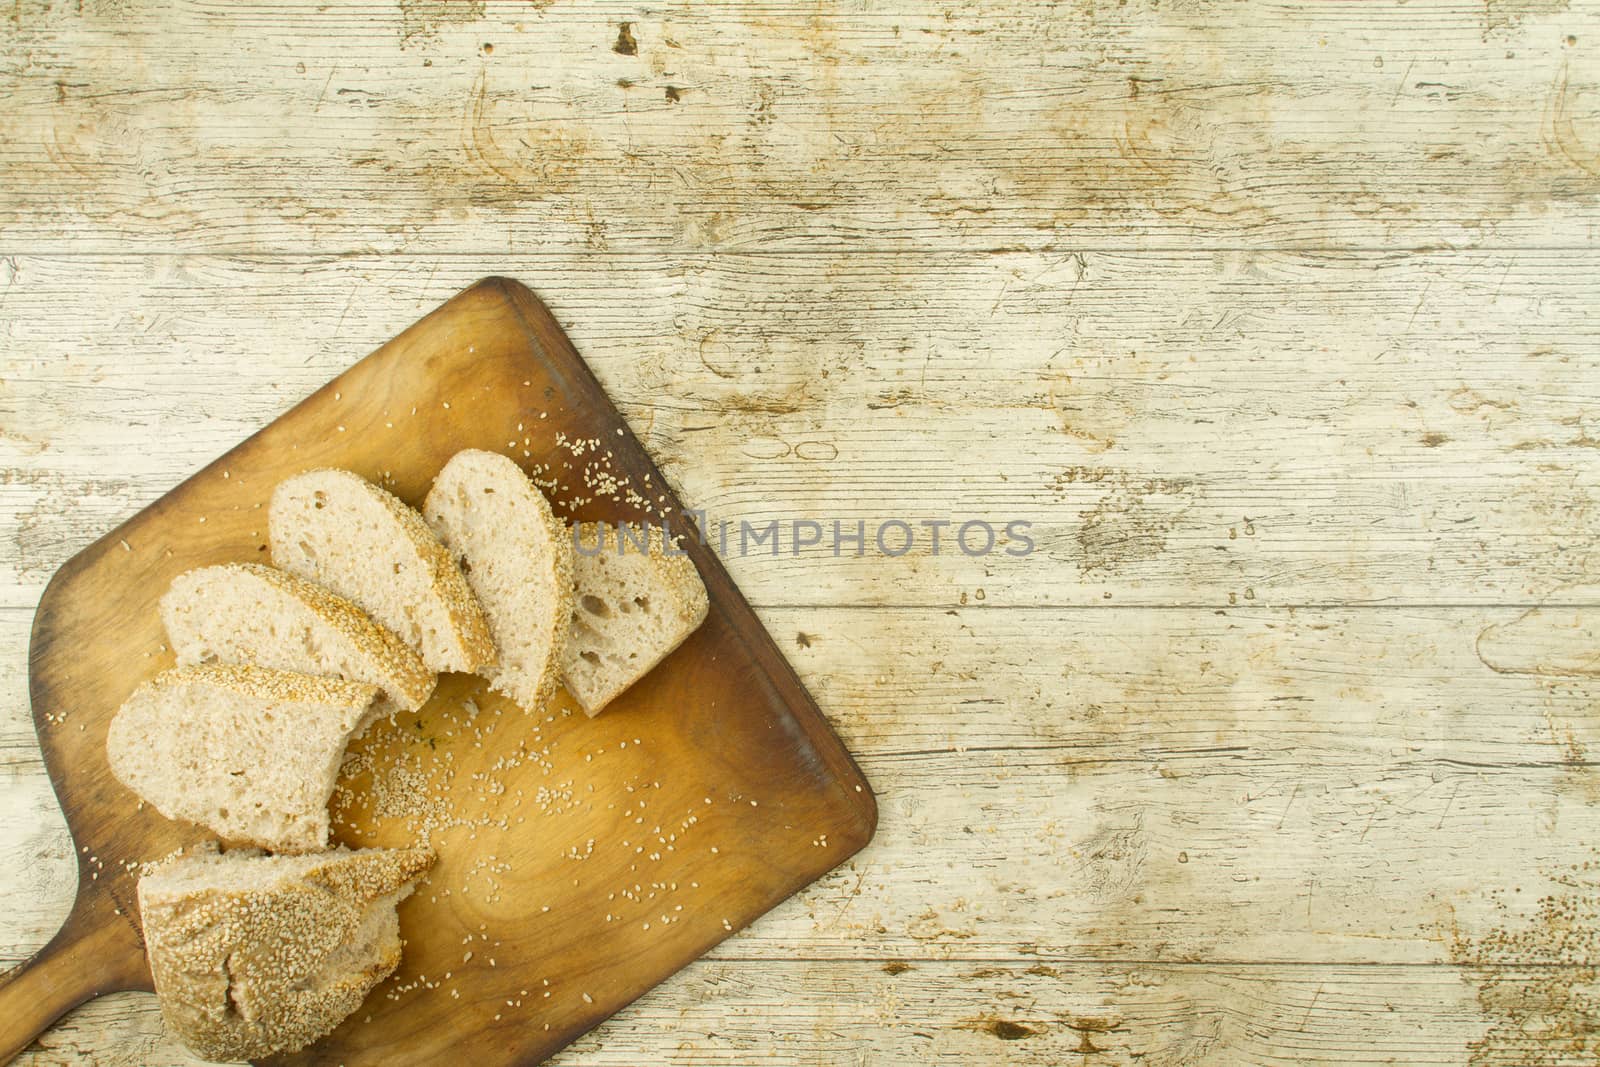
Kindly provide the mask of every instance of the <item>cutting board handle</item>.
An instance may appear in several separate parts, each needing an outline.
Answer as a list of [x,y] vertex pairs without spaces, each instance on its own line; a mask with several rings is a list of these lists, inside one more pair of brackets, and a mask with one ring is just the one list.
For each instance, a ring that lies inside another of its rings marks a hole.
[[[106,993],[130,989],[149,988],[149,978],[135,934],[106,897],[97,894],[85,897],[81,893],[61,930],[30,959],[0,977],[0,1065],[9,1064],[56,1020],[82,1003]],[[126,962],[131,959],[139,962],[136,971]]]

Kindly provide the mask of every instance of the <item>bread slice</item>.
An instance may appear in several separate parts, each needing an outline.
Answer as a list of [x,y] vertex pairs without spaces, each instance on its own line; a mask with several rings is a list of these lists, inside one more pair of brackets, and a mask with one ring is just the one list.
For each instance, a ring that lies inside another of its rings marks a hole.
[[553,513],[546,498],[512,459],[489,451],[467,450],[456,453],[439,473],[423,505],[424,517],[455,559],[483,609],[498,653],[498,663],[478,670],[495,688],[529,711],[544,705],[559,682],[560,658],[571,623],[573,552],[566,527]]
[[397,968],[403,950],[396,907],[435,860],[429,849],[338,851],[303,856],[267,856],[253,850],[189,853],[160,864],[139,880],[137,896],[149,962],[167,1026],[198,1056],[214,1062],[231,1062],[293,1052],[326,1035],[360,1006],[374,986]]
[[460,571],[419,514],[389,493],[350,472],[324,469],[307,472],[282,482],[273,493],[269,511],[269,538],[274,565],[326,587],[351,601],[402,638],[435,671],[474,672],[495,661],[494,646],[483,614]]
[[167,817],[202,824],[226,840],[284,852],[302,852],[326,848],[329,829],[328,803],[347,742],[365,726],[379,690],[373,685],[255,667],[211,664],[172,669],[139,686],[115,715],[108,731],[107,754],[113,774]]
[[246,563],[204,567],[181,574],[160,601],[160,615],[179,666],[213,662],[259,666],[375,684],[383,691],[377,713],[418,709],[430,696],[436,679],[413,650],[347,600],[305,580],[264,565]]
[[563,656],[563,674],[567,689],[590,716],[595,715],[674,650],[706,619],[709,596],[692,562],[684,555],[669,551],[663,533],[655,527],[642,528],[601,524],[580,524],[574,562],[575,592],[572,627]]

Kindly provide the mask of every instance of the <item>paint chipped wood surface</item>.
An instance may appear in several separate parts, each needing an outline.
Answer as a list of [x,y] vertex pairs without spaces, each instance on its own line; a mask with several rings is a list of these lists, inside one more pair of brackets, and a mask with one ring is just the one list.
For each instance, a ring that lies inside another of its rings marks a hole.
[[[20,0],[0,12],[0,627],[0,962],[25,958],[65,916],[74,866],[27,718],[25,652],[31,608],[58,563],[463,286],[490,272],[517,276],[545,297],[684,498],[725,519],[1027,518],[1041,549],[1029,558],[730,556],[726,563],[881,792],[883,822],[873,848],[560,1056],[560,1064],[1593,1063],[1600,1020],[1595,677],[1600,671],[1596,469],[1600,7],[1580,0],[1310,4],[821,5],[775,0],[743,8],[494,3],[63,5]],[[121,996],[79,1010],[43,1038],[24,1063],[184,1064],[147,997]]]
[[1402,5],[1218,3],[900,4],[766,0],[735,15],[720,6],[367,0],[332,11],[310,3],[222,7],[192,2],[144,8],[109,0],[72,5],[10,0],[4,60],[13,87],[1,125],[11,183],[0,231],[31,248],[58,251],[299,249],[509,253],[534,249],[939,248],[1519,246],[1587,247],[1594,234],[1600,139],[1593,108],[1600,72],[1590,59],[1600,12],[1561,0],[1422,0]]

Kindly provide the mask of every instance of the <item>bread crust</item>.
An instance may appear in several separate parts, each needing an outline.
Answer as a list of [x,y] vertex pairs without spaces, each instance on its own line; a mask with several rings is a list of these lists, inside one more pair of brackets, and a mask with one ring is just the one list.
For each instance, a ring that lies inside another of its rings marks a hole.
[[266,565],[254,563],[228,563],[191,570],[178,577],[160,603],[161,617],[180,666],[201,663],[176,615],[183,597],[202,594],[205,584],[217,581],[259,583],[302,605],[315,618],[335,631],[370,660],[379,678],[367,679],[381,685],[397,705],[410,711],[421,707],[432,693],[437,678],[416,653],[395,634],[372,619],[355,604],[310,581]]
[[[279,859],[252,853],[178,857],[147,872],[138,885],[138,904],[154,982],[168,1027],[197,1055],[212,1061],[235,1061],[293,1052],[327,1034],[358,1007],[373,987],[397,967],[402,950],[392,907],[435,862],[431,850],[337,850],[295,862],[301,872],[256,886],[194,885],[206,872],[195,865],[249,865],[265,878]],[[176,873],[190,876],[177,885]]]

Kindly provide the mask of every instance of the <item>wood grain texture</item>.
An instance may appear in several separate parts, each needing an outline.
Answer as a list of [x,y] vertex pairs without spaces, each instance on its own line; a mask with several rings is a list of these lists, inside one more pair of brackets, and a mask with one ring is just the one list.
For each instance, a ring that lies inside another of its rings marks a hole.
[[[729,570],[757,604],[1075,604],[1534,603],[1600,571],[1591,532],[1600,503],[1596,403],[1600,261],[1582,252],[1378,254],[1089,254],[1076,255],[785,255],[520,257],[509,264],[541,286],[623,412],[688,503],[734,525]],[[20,257],[12,264],[6,307],[12,317],[0,452],[16,465],[0,483],[0,500],[19,517],[0,547],[5,602],[30,604],[48,574],[96,531],[116,522],[412,320],[420,302],[469,282],[474,260],[351,257],[322,261],[161,257],[114,264]],[[877,525],[891,519],[1029,520],[1038,551],[1023,561],[931,553],[926,535],[904,557],[737,549],[739,526],[802,517]],[[55,313],[88,271],[103,302],[68,321]],[[220,290],[231,294],[228,316],[212,313]]]
[[[1236,1063],[1592,1064],[1600,902],[1593,882],[1596,605],[1595,399],[1600,7],[1587,0],[994,4],[757,3],[731,6],[473,2],[58,4],[21,0],[0,11],[0,636],[0,960],[20,960],[53,934],[72,900],[75,862],[28,726],[22,651],[30,612],[53,568],[462,286],[490,272],[518,276],[545,295],[639,437],[688,501],[730,518],[1024,513],[1050,535],[1027,569],[914,553],[901,560],[729,555],[725,563],[885,796],[883,831],[869,850],[562,1054],[559,1064]],[[148,996],[128,994],[74,1011],[23,1059],[26,1064],[180,1064]]]
[[[971,0],[940,6],[775,2],[730,9],[693,5],[360,3],[332,13],[308,1],[242,5],[189,2],[137,10],[104,0],[78,7],[15,0],[1,56],[11,105],[0,122],[11,189],[0,205],[0,238],[37,251],[154,249],[448,251],[507,254],[538,248],[962,248],[1191,247],[1198,243],[1310,247],[1586,245],[1594,239],[1600,162],[1592,49],[1600,17],[1589,5],[1516,0],[1471,4],[1426,0],[1369,11],[1331,0],[1309,5],[1128,3],[995,6]],[[633,45],[617,50],[622,21]]]
[[[953,963],[883,959],[845,962],[777,961],[757,970],[716,960],[691,965],[668,990],[651,992],[630,1011],[550,1061],[553,1067],[634,1067],[644,1061],[684,1067],[776,1067],[798,1063],[842,1067],[881,1063],[1092,1065],[1243,1063],[1290,1067],[1308,1063],[1452,1065],[1460,1062],[1464,1034],[1484,1040],[1473,989],[1448,970],[1433,968],[1120,965],[1011,962]],[[73,1060],[85,1047],[106,1049],[102,1067],[190,1067],[198,1063],[163,1037],[139,996],[126,994],[95,1003],[71,1015],[20,1065],[30,1067]]]

